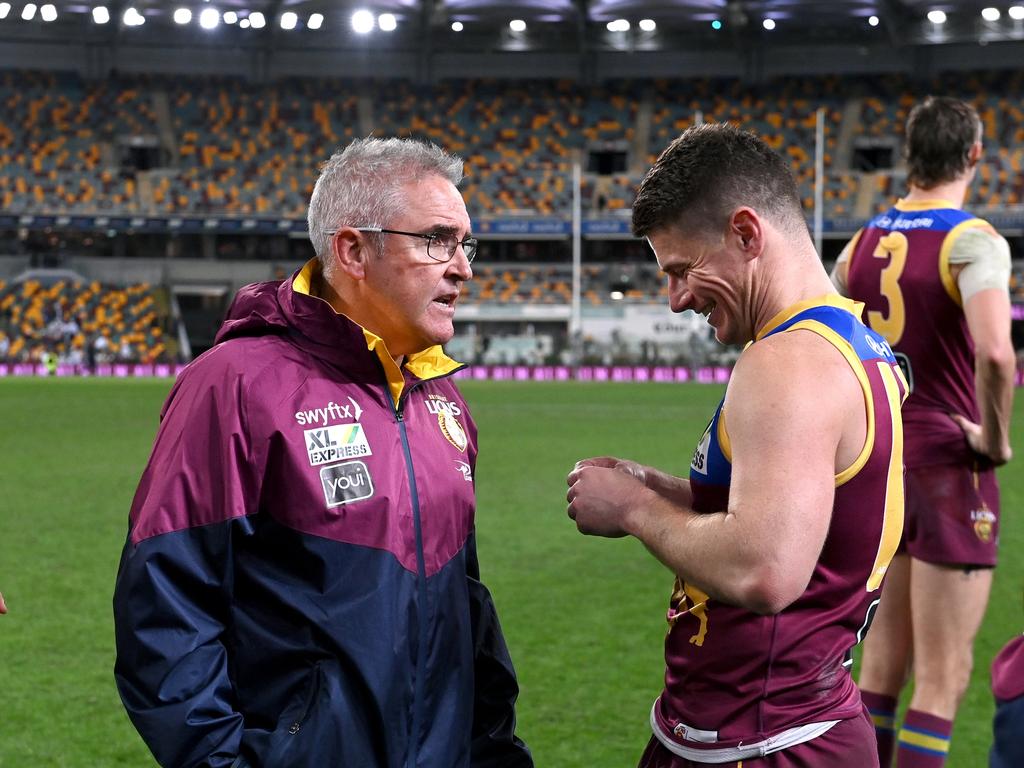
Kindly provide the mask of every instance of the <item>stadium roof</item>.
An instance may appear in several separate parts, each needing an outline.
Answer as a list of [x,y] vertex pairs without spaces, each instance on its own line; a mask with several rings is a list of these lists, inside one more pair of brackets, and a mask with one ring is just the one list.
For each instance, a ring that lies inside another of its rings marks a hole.
[[[585,77],[589,59],[618,54],[728,52],[742,59],[793,46],[852,46],[898,50],[946,45],[983,45],[1006,42],[1024,43],[1024,0],[1015,6],[993,0],[560,0],[181,0],[175,3],[164,0],[0,0],[0,43],[59,44],[102,50],[155,48],[204,51],[212,49],[261,52],[268,57],[283,52],[328,52],[337,57],[354,54],[379,60],[403,54],[421,71],[436,57],[455,54],[545,53],[574,56]],[[99,54],[100,61],[124,69],[123,56]],[[365,32],[354,30],[353,15],[362,10]],[[0,50],[0,66],[12,66],[5,58]],[[518,29],[509,28],[511,20],[519,20]],[[32,53],[23,44],[17,53]],[[30,58],[19,66],[34,66]],[[441,76],[453,76],[442,66]],[[599,76],[610,74],[598,66]]]

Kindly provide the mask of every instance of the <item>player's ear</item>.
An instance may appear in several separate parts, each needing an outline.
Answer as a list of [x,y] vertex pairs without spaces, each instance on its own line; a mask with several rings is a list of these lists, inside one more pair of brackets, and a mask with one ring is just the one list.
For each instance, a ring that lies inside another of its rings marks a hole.
[[734,210],[730,217],[728,235],[738,246],[748,259],[756,258],[764,249],[764,223],[756,211],[751,208],[744,206]]
[[978,163],[982,156],[983,152],[983,146],[981,141],[977,141],[970,147],[968,154],[968,163],[970,167],[974,167]]
[[365,234],[351,227],[343,227],[338,229],[331,242],[331,251],[336,270],[341,272],[356,280],[360,280],[365,277],[366,263],[371,255],[369,242]]

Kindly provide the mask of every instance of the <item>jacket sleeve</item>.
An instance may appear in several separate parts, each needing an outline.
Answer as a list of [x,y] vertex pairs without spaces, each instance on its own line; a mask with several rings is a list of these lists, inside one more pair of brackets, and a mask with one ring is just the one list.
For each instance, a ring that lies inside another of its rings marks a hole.
[[514,669],[502,632],[493,601],[487,588],[480,580],[474,532],[467,542],[467,575],[471,607],[471,618],[473,630],[475,684],[471,750],[471,763],[474,768],[532,768],[533,762],[529,749],[515,734],[515,703],[519,690]]
[[243,716],[235,710],[225,629],[229,621],[233,540],[251,530],[247,517],[258,498],[259,485],[243,423],[241,379],[186,374],[170,395],[152,453],[132,505],[129,535],[122,555],[113,597],[116,647],[115,679],[127,713],[159,764],[176,768],[228,768],[238,759],[243,728]]

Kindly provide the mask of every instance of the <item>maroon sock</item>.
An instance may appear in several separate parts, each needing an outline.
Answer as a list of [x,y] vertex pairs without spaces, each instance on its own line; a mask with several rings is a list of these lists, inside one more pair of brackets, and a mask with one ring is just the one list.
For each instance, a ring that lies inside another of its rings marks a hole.
[[914,710],[908,710],[904,719],[903,725],[899,732],[896,764],[896,768],[943,768],[947,758],[953,722],[939,717]]
[[896,697],[865,691],[861,691],[862,700],[870,715],[875,728],[880,768],[890,768],[894,751],[896,731],[895,722],[897,703]]

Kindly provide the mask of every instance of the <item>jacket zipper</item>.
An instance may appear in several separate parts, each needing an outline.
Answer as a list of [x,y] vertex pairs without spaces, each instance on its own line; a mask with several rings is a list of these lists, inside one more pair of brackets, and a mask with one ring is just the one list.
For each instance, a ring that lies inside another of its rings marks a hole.
[[322,673],[318,663],[314,668],[314,679],[300,715],[289,727],[288,732],[291,736],[299,733],[302,727],[308,719],[311,713],[321,686]]

